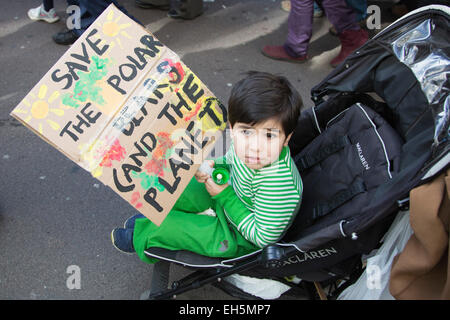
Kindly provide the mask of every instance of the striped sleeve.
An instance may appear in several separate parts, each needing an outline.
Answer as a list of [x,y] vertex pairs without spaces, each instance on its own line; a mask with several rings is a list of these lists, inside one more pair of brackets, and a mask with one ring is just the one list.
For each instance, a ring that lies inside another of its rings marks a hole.
[[282,235],[290,223],[294,216],[301,199],[302,190],[301,181],[297,171],[293,173],[291,168],[283,166],[278,166],[271,168],[275,172],[266,172],[262,175],[258,175],[254,180],[255,195],[253,212],[245,217],[238,225],[238,229],[244,236],[248,240],[260,247],[276,242]]

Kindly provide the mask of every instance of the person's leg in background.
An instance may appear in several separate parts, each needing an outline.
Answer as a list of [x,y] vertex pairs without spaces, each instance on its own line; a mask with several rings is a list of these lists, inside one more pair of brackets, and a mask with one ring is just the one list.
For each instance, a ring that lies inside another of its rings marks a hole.
[[[366,24],[367,12],[367,1],[365,0],[346,0],[346,4],[355,12],[355,18],[362,28],[364,28],[365,22]],[[336,36],[338,35],[336,30],[334,26],[332,26],[329,30],[330,34]]]
[[307,53],[309,41],[312,35],[313,13],[314,8],[313,5],[313,0],[291,0],[291,7],[288,19],[288,32],[286,40],[283,46],[266,46],[262,49],[262,53],[266,56],[273,59],[282,60],[293,62],[303,62],[307,60]]
[[[308,48],[312,33],[313,19],[313,0],[291,0],[291,8],[288,20],[288,33],[286,41],[283,46],[265,46],[262,50],[263,54],[273,59],[289,61],[290,62],[304,62],[307,58]],[[341,50],[338,56],[330,62],[331,66],[335,67],[343,61],[349,54],[368,40],[368,35],[366,31],[362,29],[356,19],[355,11],[347,5],[346,0],[324,0],[320,2],[329,20],[335,28],[341,43]]]
[[365,20],[367,16],[367,1],[365,0],[346,0],[347,5],[355,11],[355,17],[357,22],[360,22]]
[[41,20],[51,23],[57,22],[59,19],[54,8],[53,0],[43,0],[43,3],[38,7],[30,9],[27,13],[29,18],[32,20],[36,21]]
[[125,14],[138,23],[142,25],[136,18],[129,14],[127,10],[115,0],[68,0],[68,5],[75,5],[79,6],[80,10],[80,28],[76,28],[57,33],[53,37],[53,39],[56,43],[65,45],[74,43],[84,32],[101,14],[111,3],[113,4],[120,10]]
[[341,43],[341,49],[339,54],[330,63],[331,67],[335,67],[345,60],[346,57],[356,49],[365,43],[368,39],[368,35],[366,31],[360,27],[359,23],[357,22],[355,13],[352,8],[348,6],[344,0],[322,0],[322,6],[329,20],[335,28],[338,34],[339,39]]
[[43,6],[45,11],[49,11],[50,9],[54,8],[54,5],[53,0],[43,0]]
[[73,21],[74,28],[66,29],[55,34],[52,37],[55,43],[63,45],[67,45],[72,44],[75,42],[85,29],[82,28],[82,23],[87,20],[85,19],[91,17],[83,3],[79,0],[67,0],[68,7],[73,6],[77,6],[79,9],[78,16],[72,16],[74,17],[69,16],[68,19],[80,19],[77,22]]
[[289,55],[297,57],[306,56],[308,51],[309,42],[312,35],[313,18],[314,4],[314,0],[291,0],[291,11],[288,20],[288,31],[287,38],[283,47]]

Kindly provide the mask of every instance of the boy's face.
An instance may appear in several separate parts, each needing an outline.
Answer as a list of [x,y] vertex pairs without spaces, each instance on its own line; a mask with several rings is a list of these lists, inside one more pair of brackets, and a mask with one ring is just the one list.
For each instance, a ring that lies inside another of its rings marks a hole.
[[270,119],[260,123],[252,125],[240,122],[236,122],[232,128],[230,133],[234,143],[235,151],[240,160],[250,168],[255,170],[260,169],[277,161],[284,146],[287,146],[292,133],[287,138],[280,123],[277,119]]

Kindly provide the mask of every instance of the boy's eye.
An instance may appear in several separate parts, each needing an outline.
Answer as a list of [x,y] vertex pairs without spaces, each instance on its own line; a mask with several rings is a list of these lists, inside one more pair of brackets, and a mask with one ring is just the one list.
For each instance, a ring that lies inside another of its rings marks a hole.
[[253,130],[247,129],[242,129],[241,132],[244,136],[248,136],[251,135],[252,131]]
[[278,136],[274,133],[268,133],[266,134],[267,138],[272,139],[272,138],[276,138]]

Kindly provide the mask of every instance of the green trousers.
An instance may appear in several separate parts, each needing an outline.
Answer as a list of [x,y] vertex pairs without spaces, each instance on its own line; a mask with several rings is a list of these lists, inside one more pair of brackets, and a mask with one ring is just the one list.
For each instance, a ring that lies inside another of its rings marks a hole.
[[[190,182],[179,198],[170,212],[159,227],[146,218],[136,219],[133,237],[133,245],[140,259],[148,263],[154,263],[158,260],[145,256],[144,250],[153,247],[165,248],[171,250],[184,250],[191,251],[204,256],[230,258],[238,257],[260,249],[244,238],[234,226],[230,224],[226,218],[222,207],[217,204],[215,200],[211,198],[203,183],[200,183],[193,177]],[[211,207],[216,213],[217,217],[196,214],[204,211]]]

